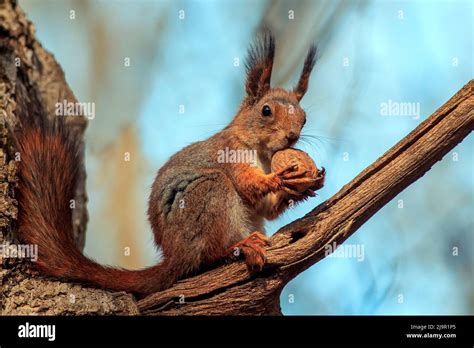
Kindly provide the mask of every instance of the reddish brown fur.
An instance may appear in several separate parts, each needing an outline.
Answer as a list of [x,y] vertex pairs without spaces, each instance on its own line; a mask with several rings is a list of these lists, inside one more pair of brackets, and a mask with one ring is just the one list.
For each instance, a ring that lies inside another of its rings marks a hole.
[[[34,116],[27,113],[32,107],[25,107],[21,115],[23,127],[16,140],[18,150],[21,154],[19,195],[21,239],[39,246],[39,259],[37,265],[43,272],[49,275],[96,284],[100,287],[146,294],[167,288],[175,281],[218,260],[236,245],[243,253],[250,268],[261,269],[265,259],[263,246],[268,242],[258,231],[263,231],[263,218],[276,218],[286,207],[289,187],[300,180],[302,173],[298,173],[291,167],[270,174],[270,159],[276,151],[290,147],[297,141],[307,116],[298,104],[307,87],[307,82],[312,66],[307,57],[300,82],[294,92],[270,88],[270,82],[275,47],[273,37],[267,35],[250,50],[247,68],[246,97],[233,121],[225,129],[206,140],[192,144],[174,155],[159,171],[153,184],[149,202],[148,214],[156,243],[163,249],[164,261],[156,266],[138,271],[129,271],[100,265],[84,256],[76,247],[73,240],[69,202],[73,198],[79,163],[78,147],[70,130],[60,118],[48,122],[43,114]],[[256,151],[259,159],[256,168],[248,163],[218,163],[217,158],[218,151],[225,149]],[[261,109],[265,106],[271,108],[271,116],[264,116]]]

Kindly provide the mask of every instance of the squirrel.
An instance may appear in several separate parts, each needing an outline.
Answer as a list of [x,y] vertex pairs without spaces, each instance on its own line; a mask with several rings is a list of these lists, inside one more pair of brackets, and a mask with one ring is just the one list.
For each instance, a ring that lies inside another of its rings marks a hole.
[[[77,247],[73,238],[72,211],[68,203],[75,197],[75,188],[81,163],[79,142],[62,116],[50,118],[32,113],[29,107],[19,114],[21,129],[14,132],[14,144],[21,155],[19,166],[18,204],[19,208],[18,224],[19,238],[26,243],[38,245],[38,259],[35,266],[46,275],[62,279],[81,282],[107,289],[145,295],[169,288],[177,281],[239,251],[251,272],[260,272],[266,261],[265,248],[270,242],[263,229],[264,219],[275,219],[288,208],[290,196],[296,202],[314,195],[314,191],[296,192],[291,185],[315,180],[304,176],[305,172],[291,165],[272,173],[270,167],[272,155],[277,151],[292,147],[298,140],[307,117],[299,102],[307,91],[310,74],[315,63],[316,47],[312,44],[307,54],[299,81],[294,89],[289,91],[270,86],[275,50],[275,40],[271,33],[265,32],[250,46],[246,63],[246,95],[237,113],[228,126],[206,140],[193,143],[175,154],[159,170],[153,183],[149,199],[148,216],[156,245],[161,247],[164,259],[157,265],[140,270],[128,270],[102,265],[85,256]],[[217,158],[219,150],[226,149],[253,151],[257,154],[256,166],[249,163],[218,163]],[[323,183],[323,178],[317,183],[319,189]],[[23,91],[24,98],[30,98],[27,92]]]

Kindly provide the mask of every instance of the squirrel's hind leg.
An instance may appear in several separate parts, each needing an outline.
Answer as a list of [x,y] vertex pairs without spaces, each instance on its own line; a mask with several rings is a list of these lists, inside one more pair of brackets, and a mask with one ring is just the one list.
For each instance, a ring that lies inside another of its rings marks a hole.
[[266,261],[266,252],[264,248],[265,246],[269,246],[270,242],[269,238],[259,231],[255,231],[245,238],[237,243],[231,248],[228,250],[228,254],[232,253],[235,256],[244,255],[247,266],[250,271],[260,271],[263,267]]

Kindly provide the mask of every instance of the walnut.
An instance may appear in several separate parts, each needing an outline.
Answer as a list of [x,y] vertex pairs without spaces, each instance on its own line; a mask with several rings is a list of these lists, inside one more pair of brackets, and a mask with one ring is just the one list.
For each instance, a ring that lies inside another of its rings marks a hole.
[[315,163],[306,152],[297,149],[290,148],[276,152],[273,156],[271,163],[271,171],[274,172],[285,168],[293,164],[297,166],[296,171],[308,170],[307,172],[299,178],[310,178],[315,179],[314,182],[299,183],[292,185],[297,192],[304,192],[308,189],[317,189],[321,188],[324,180],[324,171],[319,171]]

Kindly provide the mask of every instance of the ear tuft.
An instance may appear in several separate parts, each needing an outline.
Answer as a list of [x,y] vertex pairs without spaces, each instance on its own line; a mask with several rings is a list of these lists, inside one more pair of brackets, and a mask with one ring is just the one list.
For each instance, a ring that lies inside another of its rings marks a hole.
[[310,75],[316,61],[316,57],[317,49],[315,45],[311,45],[309,50],[305,59],[304,66],[298,83],[294,90],[294,94],[295,93],[298,100],[301,100],[307,90],[309,82]]
[[265,30],[255,41],[249,48],[248,55],[246,62],[247,77],[246,82],[246,92],[252,103],[258,101],[270,88],[270,83],[275,51],[275,40],[274,38],[269,30]]

